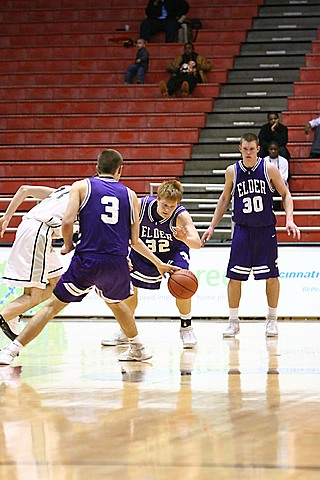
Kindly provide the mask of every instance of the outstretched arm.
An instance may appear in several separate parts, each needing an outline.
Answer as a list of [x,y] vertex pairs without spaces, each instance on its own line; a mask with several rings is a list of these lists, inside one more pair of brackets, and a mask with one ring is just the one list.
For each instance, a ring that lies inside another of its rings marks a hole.
[[22,185],[17,191],[13,198],[9,204],[4,215],[0,219],[0,237],[3,238],[3,236],[13,215],[26,198],[31,197],[42,200],[48,196],[54,189],[50,187],[40,186]]
[[201,241],[201,247],[212,237],[214,230],[219,223],[227,209],[230,203],[232,193],[234,178],[234,173],[233,164],[226,168],[225,179],[225,184],[224,189],[220,197],[212,219],[209,227],[202,236]]

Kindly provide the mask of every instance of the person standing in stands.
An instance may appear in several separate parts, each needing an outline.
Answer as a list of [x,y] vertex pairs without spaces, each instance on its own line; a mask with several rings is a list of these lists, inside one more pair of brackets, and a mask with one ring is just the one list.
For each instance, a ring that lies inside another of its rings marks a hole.
[[314,132],[314,137],[311,148],[310,153],[310,158],[320,158],[320,116],[309,121],[308,122],[305,127],[305,132],[307,136],[312,129]]
[[145,74],[147,73],[149,64],[149,54],[146,47],[146,41],[142,38],[140,38],[135,42],[138,50],[137,51],[135,62],[127,68],[125,76],[125,84],[131,84],[135,75],[136,77],[136,84],[144,84],[145,78]]
[[233,235],[229,262],[226,275],[229,279],[228,287],[229,323],[223,334],[223,338],[234,337],[240,332],[238,311],[241,297],[241,286],[243,281],[247,281],[252,270],[255,280],[266,280],[266,293],[268,308],[265,333],[267,337],[274,337],[278,336],[277,321],[277,311],[280,287],[279,279],[277,241],[275,225],[276,221],[273,209],[273,194],[276,189],[281,195],[286,216],[286,230],[289,235],[300,238],[300,232],[293,220],[293,200],[275,165],[258,156],[259,149],[258,138],[254,133],[246,133],[241,138],[239,147],[242,157],[238,162],[227,167],[225,175],[225,185],[209,227],[203,235],[201,241],[202,246],[212,237],[214,230],[222,218],[233,197],[233,212],[232,219],[235,224]]
[[[189,248],[200,248],[200,238],[190,215],[184,207],[178,203],[182,200],[183,188],[180,182],[176,180],[169,180],[162,183],[158,188],[157,197],[147,196],[139,199],[140,238],[160,260],[184,269],[189,269]],[[132,263],[131,279],[134,286],[134,294],[125,301],[133,315],[138,305],[138,289],[159,290],[162,278],[153,264],[146,258],[142,256],[133,249],[130,254],[130,259]],[[195,348],[197,341],[191,323],[191,298],[187,299],[176,299],[176,305],[180,314],[180,336],[184,349]],[[121,329],[110,339],[102,340],[102,346],[112,346],[127,343],[128,339]]]
[[258,137],[259,138],[260,152],[261,157],[265,158],[268,154],[268,148],[271,141],[276,141],[279,146],[279,154],[288,160],[290,160],[290,153],[286,146],[288,142],[288,128],[280,122],[279,115],[277,112],[269,112],[267,115],[268,122],[261,127]]
[[182,92],[182,96],[186,97],[194,91],[198,83],[206,83],[205,72],[211,70],[211,64],[204,56],[200,55],[194,51],[194,46],[191,42],[184,45],[184,53],[175,57],[169,65],[167,71],[172,74],[167,84],[162,80],[159,85],[161,95],[164,97],[170,96],[180,88]]
[[[0,364],[9,366],[20,350],[38,335],[49,321],[71,302],[80,302],[93,289],[111,310],[128,337],[130,347],[117,358],[121,361],[142,361],[153,357],[144,344],[141,342],[133,316],[123,300],[133,293],[127,256],[130,242],[131,246],[155,264],[160,275],[177,270],[179,268],[164,263],[150,251],[148,247],[139,239],[139,226],[138,201],[135,193],[119,182],[122,170],[123,160],[119,152],[109,148],[99,154],[97,165],[98,176],[74,182],[70,190],[69,199],[62,222],[62,232],[64,243],[61,253],[66,254],[75,249],[70,265],[57,283],[50,298],[44,307],[33,316],[24,329],[13,342],[0,350]],[[79,240],[75,248],[73,241],[73,228],[76,218],[79,218]]]
[[145,11],[147,18],[142,21],[140,28],[140,37],[149,42],[152,35],[160,31],[165,31],[165,43],[172,43],[175,41],[180,24],[184,19],[190,8],[188,2],[184,0],[149,0]]

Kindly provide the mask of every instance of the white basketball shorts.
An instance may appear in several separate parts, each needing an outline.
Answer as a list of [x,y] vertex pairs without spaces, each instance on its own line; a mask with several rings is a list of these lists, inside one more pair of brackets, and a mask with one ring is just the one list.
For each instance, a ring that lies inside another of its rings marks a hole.
[[62,275],[63,268],[57,255],[52,248],[52,228],[43,223],[33,219],[27,218],[22,220],[16,232],[16,237],[6,264],[1,283],[18,287],[36,287],[40,289],[45,289],[49,279]]

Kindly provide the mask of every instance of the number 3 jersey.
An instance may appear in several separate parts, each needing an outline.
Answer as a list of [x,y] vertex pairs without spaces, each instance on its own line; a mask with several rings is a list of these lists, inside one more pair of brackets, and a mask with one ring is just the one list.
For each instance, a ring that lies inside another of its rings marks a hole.
[[233,212],[232,219],[236,224],[243,225],[250,227],[260,227],[276,224],[276,219],[273,210],[273,195],[275,190],[272,185],[267,170],[267,163],[263,158],[258,158],[256,164],[251,168],[247,168],[241,160],[234,164],[234,184],[232,192],[233,198]]
[[116,255],[128,255],[129,241],[131,237],[131,226],[134,216],[131,191],[126,187],[111,177],[102,177],[87,178],[87,194],[80,207],[79,213],[80,227],[80,240],[76,248],[76,253],[85,254],[91,257],[97,257],[105,254]]
[[[172,214],[169,218],[164,218],[158,215],[157,210],[157,198],[152,196],[148,196],[141,199],[141,206],[139,218],[140,224],[140,238],[153,253],[162,261],[166,263],[172,263],[183,268],[188,268],[189,254],[189,247],[184,243],[174,238],[173,234],[173,230],[176,225],[178,215],[186,210],[182,205],[178,205]],[[157,277],[157,281],[162,280],[155,266],[147,259],[132,249],[130,256],[132,262],[135,270],[146,273],[151,276],[154,274]]]

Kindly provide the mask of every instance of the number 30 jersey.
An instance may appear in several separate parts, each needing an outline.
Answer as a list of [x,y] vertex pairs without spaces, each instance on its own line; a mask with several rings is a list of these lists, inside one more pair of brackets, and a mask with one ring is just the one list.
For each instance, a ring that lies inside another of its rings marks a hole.
[[[184,243],[174,238],[173,234],[173,230],[176,225],[177,216],[186,210],[182,205],[178,205],[172,214],[169,218],[163,218],[157,214],[157,198],[152,196],[147,196],[142,199],[139,219],[140,221],[140,238],[153,253],[165,263],[170,260],[175,252],[185,252],[189,258],[189,247]],[[141,258],[140,254],[132,250],[130,256],[133,262],[139,262],[139,260],[150,263],[145,257]]]
[[273,195],[275,190],[272,185],[267,172],[267,163],[263,158],[258,158],[256,164],[251,168],[247,168],[241,160],[234,164],[234,184],[232,192],[233,198],[233,212],[232,219],[236,224],[243,225],[250,227],[260,227],[276,224],[276,219],[273,210]]

